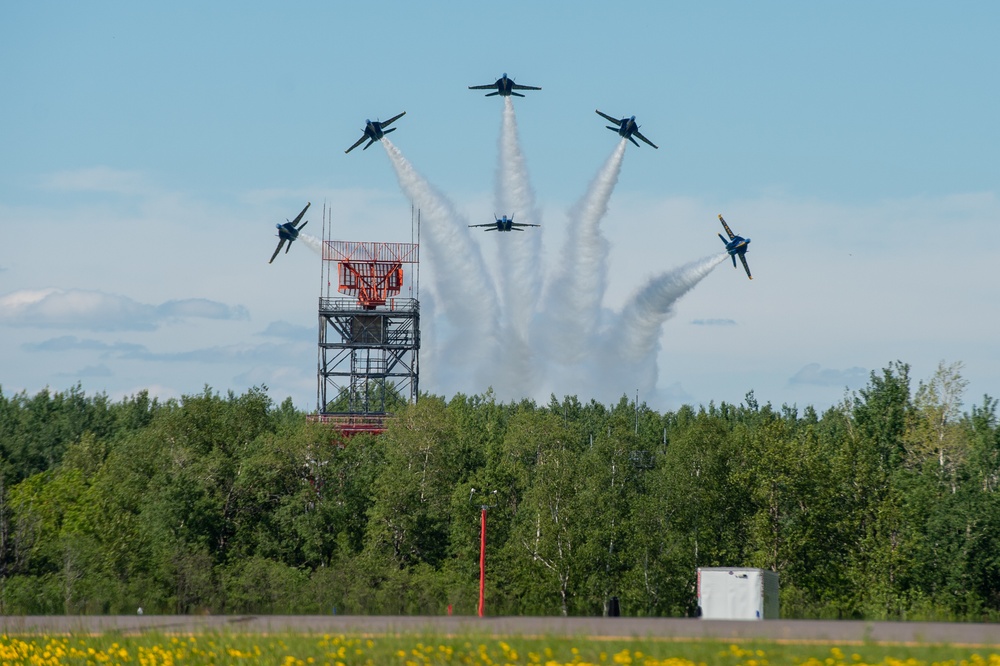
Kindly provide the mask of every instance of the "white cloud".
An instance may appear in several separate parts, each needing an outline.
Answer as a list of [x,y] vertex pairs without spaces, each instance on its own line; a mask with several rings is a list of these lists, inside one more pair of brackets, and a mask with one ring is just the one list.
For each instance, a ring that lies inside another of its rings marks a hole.
[[709,318],[707,319],[696,319],[691,321],[691,324],[698,326],[733,326],[737,324],[736,320],[723,318]]
[[290,395],[296,407],[310,411],[316,408],[317,377],[312,367],[262,364],[249,367],[245,372],[236,375],[233,379],[237,384],[245,386],[267,386],[272,399],[277,403],[281,402],[286,395]]
[[240,366],[244,366],[249,363],[265,363],[280,364],[300,357],[303,351],[310,355],[313,351],[312,347],[305,345],[268,343],[256,345],[237,343],[238,344],[199,348],[175,352],[157,352],[142,348],[124,352],[118,357],[123,359],[173,363],[224,364],[229,363]]
[[810,363],[802,368],[788,380],[790,384],[808,384],[831,387],[848,388],[858,388],[865,384],[869,376],[869,371],[860,367],[854,367],[842,370],[823,368],[817,363]]
[[694,401],[693,396],[684,389],[680,382],[675,382],[671,384],[657,389],[652,397],[640,396],[640,401],[645,401],[657,408],[662,408],[658,405],[666,405],[667,408],[676,409],[685,404],[690,404]]
[[109,353],[125,353],[141,351],[145,348],[141,345],[121,342],[109,343],[94,339],[82,339],[72,335],[68,335],[37,342],[27,342],[20,346],[26,351],[39,352],[93,351]]
[[145,176],[137,172],[121,170],[102,166],[81,169],[58,171],[43,178],[41,183],[44,188],[64,192],[79,192],[106,193],[122,195],[153,195],[157,190],[149,184]]
[[249,314],[246,308],[242,306],[232,306],[202,298],[194,298],[192,299],[172,300],[159,305],[156,309],[158,315],[174,318],[204,318],[211,319],[244,320],[249,319]]
[[292,324],[285,321],[273,321],[258,335],[296,341],[313,341],[317,339],[317,331],[315,327],[311,327]]
[[241,306],[230,306],[205,299],[186,299],[169,301],[159,306],[140,303],[126,296],[93,290],[47,288],[40,290],[20,290],[0,297],[0,325],[42,328],[68,328],[95,331],[153,331],[169,319],[197,318],[220,319],[248,319],[247,309]]
[[109,377],[113,376],[112,370],[105,364],[98,364],[100,365],[86,366],[70,376],[74,376],[82,378],[88,378]]
[[153,306],[142,304],[127,297],[98,291],[50,288],[42,290],[25,290],[12,293],[0,298],[0,324],[11,326],[24,326],[42,328],[69,328],[100,331],[121,330],[153,330],[156,326],[156,312]]
[[37,290],[22,290],[8,294],[0,298],[0,313],[4,310],[12,310],[20,308],[27,308],[38,303],[59,290],[52,288]]

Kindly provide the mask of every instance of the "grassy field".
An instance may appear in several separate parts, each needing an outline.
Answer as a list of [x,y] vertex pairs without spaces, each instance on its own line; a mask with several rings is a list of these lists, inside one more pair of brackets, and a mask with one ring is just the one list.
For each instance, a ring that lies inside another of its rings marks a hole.
[[441,664],[497,665],[514,664],[574,665],[597,664],[639,664],[650,666],[724,665],[771,666],[782,664],[825,666],[876,664],[888,666],[973,665],[1000,666],[1000,649],[941,645],[898,645],[764,642],[726,643],[713,641],[597,640],[585,638],[543,638],[413,635],[387,636],[226,633],[177,635],[150,633],[136,635],[108,634],[57,636],[0,636],[0,663],[49,665],[78,664],[138,664],[149,666],[228,664],[262,664],[292,666],[315,664],[423,666]]

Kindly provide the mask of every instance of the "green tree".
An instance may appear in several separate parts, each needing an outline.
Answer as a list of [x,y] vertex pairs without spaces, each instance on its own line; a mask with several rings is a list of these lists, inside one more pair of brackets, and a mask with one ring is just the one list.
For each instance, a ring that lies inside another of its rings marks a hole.
[[941,362],[930,382],[920,382],[914,398],[913,416],[906,437],[908,458],[911,464],[922,465],[929,457],[937,460],[939,478],[949,486],[952,493],[958,490],[958,470],[967,457],[969,446],[967,431],[961,421],[961,408],[964,392],[968,383],[961,375],[962,363],[957,363],[947,366]]
[[457,440],[456,422],[442,400],[425,399],[408,407],[399,418],[391,422],[385,436],[385,462],[374,482],[372,506],[369,510],[366,546],[373,556],[385,555],[398,570],[423,562],[437,567],[446,555],[449,524],[448,510],[453,485],[461,475],[460,462],[455,455]]
[[525,466],[530,479],[515,515],[511,534],[502,556],[512,575],[509,593],[521,599],[526,612],[558,610],[563,615],[569,615],[572,600],[585,576],[578,552],[585,537],[581,491],[583,482],[577,462],[580,452],[579,435],[562,417],[549,413],[538,413],[525,416],[512,425],[508,434],[513,436],[512,450]]
[[650,466],[652,452],[640,447],[636,416],[636,406],[623,396],[608,416],[605,428],[600,430],[579,457],[577,472],[581,477],[579,522],[589,527],[582,534],[578,551],[582,565],[589,572],[584,577],[578,611],[587,614],[607,614],[612,597],[621,597],[625,590],[625,574],[634,555],[630,550],[629,520],[636,497],[642,494],[645,470]]

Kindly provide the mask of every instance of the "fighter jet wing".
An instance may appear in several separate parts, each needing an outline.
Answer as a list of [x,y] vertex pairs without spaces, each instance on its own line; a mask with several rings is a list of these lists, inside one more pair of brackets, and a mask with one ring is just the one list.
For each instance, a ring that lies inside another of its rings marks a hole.
[[347,153],[351,152],[354,148],[358,147],[361,143],[365,141],[367,137],[367,135],[362,135],[362,137],[349,148],[344,152]]
[[[601,116],[611,122],[615,123],[616,125],[620,125],[622,119],[617,119],[610,116],[598,110],[595,110],[597,114]],[[612,128],[617,130],[617,128]]]
[[731,241],[735,236],[723,218],[721,214],[719,214],[718,217],[728,235]]
[[493,96],[497,96],[501,94],[500,90],[498,88],[498,84],[494,83],[496,84],[492,84],[477,86],[469,86],[469,89],[476,90],[492,90],[494,91],[485,95],[487,97]]
[[386,121],[381,122],[381,126],[384,128],[391,124],[407,113],[405,111],[393,117]]
[[656,149],[658,149],[658,147],[641,134],[638,130],[634,130],[633,134],[646,143]]
[[516,83],[512,85],[512,89],[517,90],[541,90],[541,88],[539,87],[530,86],[517,84]]
[[269,264],[273,262],[279,252],[280,252],[286,241],[282,238],[279,242],[273,254],[269,261]]
[[512,223],[512,226],[516,228],[517,227],[537,227],[542,226],[538,224],[528,223]]
[[471,227],[496,227],[496,223],[486,223],[482,224],[471,224],[467,226]]
[[752,276],[746,260],[744,254],[740,254],[740,259],[747,274],[749,279],[752,279]]
[[[302,210],[298,215],[292,222],[292,226],[298,228],[298,224],[311,204],[311,202],[307,202],[306,206]],[[305,224],[302,225],[304,228]]]

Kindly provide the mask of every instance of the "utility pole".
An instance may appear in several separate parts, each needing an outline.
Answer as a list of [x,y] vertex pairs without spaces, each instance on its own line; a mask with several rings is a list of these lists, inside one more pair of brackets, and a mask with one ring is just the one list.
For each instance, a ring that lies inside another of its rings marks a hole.
[[639,415],[639,407],[638,402],[639,392],[637,387],[636,391],[635,406],[635,434],[638,435]]
[[478,610],[478,616],[483,618],[485,609],[485,565],[486,543],[486,521],[487,509],[496,506],[496,490],[489,492],[472,488],[470,494],[470,502],[474,501],[476,492],[487,495],[480,504],[481,513],[480,546],[480,576]]

